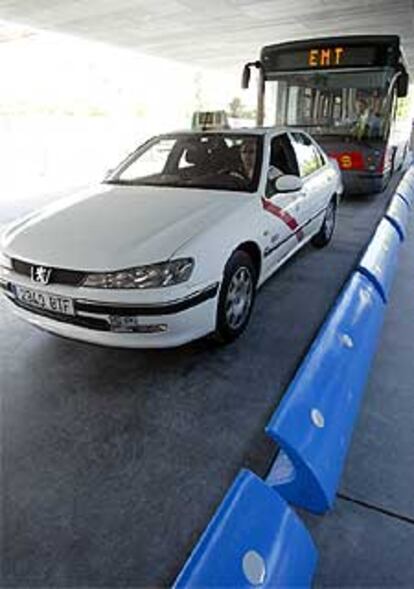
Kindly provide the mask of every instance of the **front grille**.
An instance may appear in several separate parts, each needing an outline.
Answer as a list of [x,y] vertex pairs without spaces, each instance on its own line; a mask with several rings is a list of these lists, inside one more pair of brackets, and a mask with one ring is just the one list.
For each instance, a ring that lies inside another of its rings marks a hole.
[[[80,286],[86,275],[86,273],[77,271],[55,268],[53,268],[48,284],[56,284],[76,286]],[[31,269],[33,265],[18,259],[11,259],[12,267],[15,273],[31,277]]]

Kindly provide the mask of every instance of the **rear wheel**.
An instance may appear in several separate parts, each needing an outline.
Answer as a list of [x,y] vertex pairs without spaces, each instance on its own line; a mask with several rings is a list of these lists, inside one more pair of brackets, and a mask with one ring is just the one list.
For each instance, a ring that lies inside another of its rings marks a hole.
[[326,210],[324,220],[320,230],[312,239],[312,244],[316,247],[321,248],[326,246],[330,241],[333,235],[335,227],[336,219],[336,203],[334,197],[330,202]]
[[220,291],[218,304],[215,337],[222,343],[230,343],[239,337],[245,329],[249,321],[255,299],[255,295],[257,276],[256,270],[251,258],[246,252],[240,251],[236,251],[227,262]]

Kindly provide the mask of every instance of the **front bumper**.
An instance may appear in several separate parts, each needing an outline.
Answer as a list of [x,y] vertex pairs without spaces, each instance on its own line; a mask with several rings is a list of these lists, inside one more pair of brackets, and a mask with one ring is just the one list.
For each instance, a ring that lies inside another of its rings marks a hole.
[[382,173],[369,172],[343,171],[343,181],[345,192],[346,194],[359,195],[369,195],[373,193],[378,193],[383,191],[387,180],[387,175]]
[[[7,282],[3,280],[0,285],[14,313],[23,319],[40,328],[65,337],[106,346],[140,348],[157,348],[177,346],[211,333],[215,328],[218,288],[218,282],[197,290],[187,295],[158,303],[137,303],[118,301],[115,296],[111,302],[96,298],[84,298],[65,293],[59,293],[73,298],[75,315],[65,315],[29,306],[16,299],[13,289],[14,282]],[[134,318],[134,326],[127,332],[121,332],[114,325],[125,318]]]

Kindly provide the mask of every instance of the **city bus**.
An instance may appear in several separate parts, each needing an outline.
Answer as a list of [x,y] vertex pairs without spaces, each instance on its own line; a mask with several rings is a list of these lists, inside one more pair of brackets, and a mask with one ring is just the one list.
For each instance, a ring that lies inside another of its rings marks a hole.
[[318,140],[332,158],[336,159],[343,173],[345,189],[348,193],[369,193],[383,190],[395,170],[402,166],[409,144],[411,129],[411,109],[407,103],[409,81],[407,69],[398,36],[390,35],[372,36],[356,36],[334,37],[269,45],[262,48],[259,61],[247,63],[244,68],[242,86],[248,88],[252,68],[258,68],[257,125],[278,125],[305,129]]

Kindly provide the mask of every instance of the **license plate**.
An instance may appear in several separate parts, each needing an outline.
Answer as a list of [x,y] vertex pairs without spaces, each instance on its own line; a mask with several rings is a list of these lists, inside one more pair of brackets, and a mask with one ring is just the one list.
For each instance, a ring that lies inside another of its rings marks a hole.
[[67,315],[75,315],[74,306],[72,299],[55,295],[53,295],[39,291],[16,285],[15,284],[14,289],[17,299],[23,303],[34,308],[45,310],[56,313]]

